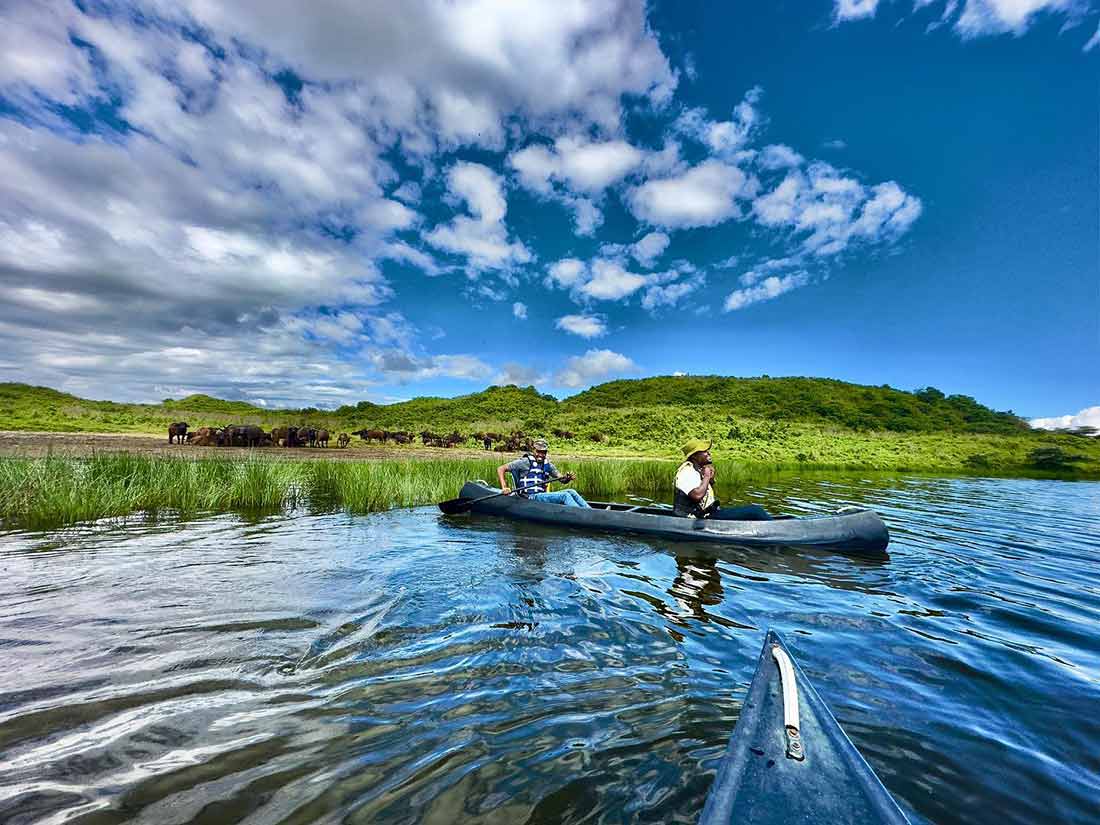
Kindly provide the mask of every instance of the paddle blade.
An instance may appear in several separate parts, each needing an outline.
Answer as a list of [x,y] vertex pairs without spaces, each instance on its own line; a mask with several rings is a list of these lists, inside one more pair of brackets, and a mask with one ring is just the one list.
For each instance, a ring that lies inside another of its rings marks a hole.
[[473,503],[477,499],[472,499],[459,497],[457,498],[438,503],[439,508],[444,514],[451,515],[460,514],[468,511]]

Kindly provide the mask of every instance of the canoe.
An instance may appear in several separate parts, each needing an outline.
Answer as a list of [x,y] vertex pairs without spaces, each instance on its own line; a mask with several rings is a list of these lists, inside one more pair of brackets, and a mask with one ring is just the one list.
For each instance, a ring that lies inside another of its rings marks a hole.
[[699,821],[700,825],[821,823],[908,824],[907,818],[836,721],[776,633],[769,631],[750,687],[729,744]]
[[[562,526],[644,534],[679,540],[712,542],[751,546],[788,546],[809,547],[874,558],[885,558],[890,534],[881,519],[873,510],[851,508],[831,515],[758,521],[734,521],[685,518],[672,515],[668,509],[606,502],[590,502],[592,509],[570,507],[513,496],[498,496],[471,505],[472,512]],[[460,497],[467,499],[484,498],[500,491],[480,481],[471,481],[462,486]]]

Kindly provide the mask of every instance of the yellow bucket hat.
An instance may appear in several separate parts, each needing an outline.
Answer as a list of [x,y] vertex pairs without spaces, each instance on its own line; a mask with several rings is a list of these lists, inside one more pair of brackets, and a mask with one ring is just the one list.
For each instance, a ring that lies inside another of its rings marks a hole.
[[680,448],[685,459],[698,452],[709,450],[712,442],[700,439],[690,439]]

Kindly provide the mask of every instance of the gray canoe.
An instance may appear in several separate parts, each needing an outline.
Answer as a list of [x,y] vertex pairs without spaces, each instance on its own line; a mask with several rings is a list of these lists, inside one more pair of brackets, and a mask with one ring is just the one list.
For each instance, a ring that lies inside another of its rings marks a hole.
[[[847,510],[832,515],[757,521],[739,521],[699,519],[678,517],[663,509],[614,503],[591,502],[592,510],[531,500],[511,495],[492,498],[472,504],[473,512],[548,524],[589,529],[637,533],[687,541],[704,541],[750,546],[788,546],[809,547],[874,558],[885,558],[889,537],[888,531],[878,514],[869,509]],[[481,482],[466,482],[459,495],[466,499],[478,499],[501,492]]]

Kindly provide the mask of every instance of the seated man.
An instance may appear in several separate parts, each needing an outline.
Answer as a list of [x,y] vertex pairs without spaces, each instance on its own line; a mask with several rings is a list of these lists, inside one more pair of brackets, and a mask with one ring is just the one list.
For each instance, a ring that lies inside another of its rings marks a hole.
[[[516,460],[498,467],[498,477],[502,492],[509,493],[512,489],[505,481],[505,471],[510,471],[514,480],[514,489],[518,495],[534,500],[586,508],[590,506],[575,490],[567,489],[548,493],[547,488],[551,478],[559,476],[559,472],[555,466],[547,460],[548,444],[544,439],[537,439],[533,445],[533,454],[527,454]],[[575,474],[569,473],[557,479],[566,484],[575,478]]]
[[758,505],[750,505],[734,508],[722,508],[712,488],[715,472],[710,453],[710,442],[694,439],[689,441],[681,448],[686,460],[678,468],[675,476],[674,513],[679,516],[728,520],[771,520],[772,516],[763,508]]

